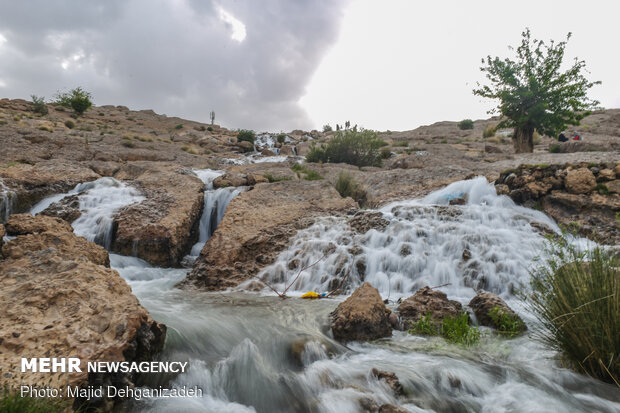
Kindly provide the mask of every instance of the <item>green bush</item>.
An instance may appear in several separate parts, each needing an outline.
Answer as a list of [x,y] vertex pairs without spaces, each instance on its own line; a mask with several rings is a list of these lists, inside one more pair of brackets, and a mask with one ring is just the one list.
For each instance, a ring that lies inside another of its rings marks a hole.
[[382,147],[380,153],[381,160],[382,159],[386,159],[390,158],[392,153],[389,147]]
[[469,119],[465,119],[461,121],[457,125],[460,130],[469,130],[474,128],[474,124],[473,120]]
[[440,324],[432,320],[430,312],[419,319],[409,330],[409,334],[416,334],[429,335],[433,336],[438,335],[442,336],[446,341],[457,344],[467,345],[472,345],[479,341],[480,337],[480,332],[478,328],[469,325],[469,318],[467,313],[463,313],[455,317],[445,316]]
[[368,200],[368,195],[365,189],[360,185],[356,182],[352,174],[343,171],[339,175],[335,184],[335,188],[342,197],[350,197],[356,201],[362,207],[366,207]]
[[56,103],[64,107],[68,108],[72,108],[76,114],[81,115],[88,109],[92,106],[91,98],[92,98],[90,93],[85,91],[80,87],[76,87],[78,88],[73,89],[67,93],[62,93],[58,92],[56,96]]
[[134,148],[135,146],[135,144],[133,142],[129,141],[123,141],[122,144],[124,147],[130,148]]
[[524,296],[543,327],[536,331],[537,337],[561,354],[565,365],[601,380],[620,385],[620,260],[610,251],[601,248],[597,248],[583,252],[570,244],[566,237],[560,237],[550,240],[543,254],[544,263],[534,270],[531,275],[531,292]]
[[263,175],[270,183],[284,181],[292,180],[292,178],[285,176],[281,177],[277,177],[273,175],[270,173],[264,173]]
[[331,132],[333,131],[332,127],[328,124],[327,124],[323,126],[323,132]]
[[181,129],[183,128],[183,124],[177,124],[175,127],[175,129]]
[[306,162],[315,162],[346,163],[360,167],[365,166],[381,166],[381,155],[379,149],[383,146],[385,146],[385,142],[377,137],[377,133],[371,130],[362,130],[351,129],[343,131],[339,131],[335,133],[334,138],[330,140],[327,144],[320,147],[313,145],[306,157]]
[[75,127],[75,123],[71,120],[66,120],[64,123],[64,124],[67,128],[72,129]]
[[251,143],[254,144],[255,138],[255,132],[252,130],[245,130],[243,129],[238,131],[237,139],[237,143],[238,142],[246,141]]
[[500,307],[496,306],[489,311],[489,316],[493,321],[497,327],[497,332],[506,336],[511,337],[519,334],[524,331],[526,327],[520,318],[514,314],[511,314],[503,310]]
[[291,168],[292,170],[296,172],[297,176],[306,180],[311,180],[309,181],[323,179],[323,177],[317,172],[303,165],[296,163]]
[[487,139],[492,137],[495,136],[496,130],[496,126],[494,125],[488,125],[483,132],[483,138]]
[[212,126],[208,126],[206,129],[208,130],[206,131],[212,132],[214,130]]
[[284,143],[286,138],[286,134],[282,133],[281,133],[277,135],[277,139],[276,137],[278,143],[282,144]]
[[554,145],[550,145],[548,151],[551,153],[560,153],[560,145],[558,144],[552,144]]
[[391,144],[393,145],[391,146],[396,147],[407,147],[409,146],[409,142],[407,141],[397,141]]
[[6,387],[0,389],[0,412],[5,413],[59,413],[67,411],[70,407],[70,401],[50,398],[22,397],[17,391],[11,391]]
[[49,111],[45,103],[45,98],[43,97],[39,97],[35,95],[31,95],[33,106],[33,112],[36,113],[43,115],[48,115]]

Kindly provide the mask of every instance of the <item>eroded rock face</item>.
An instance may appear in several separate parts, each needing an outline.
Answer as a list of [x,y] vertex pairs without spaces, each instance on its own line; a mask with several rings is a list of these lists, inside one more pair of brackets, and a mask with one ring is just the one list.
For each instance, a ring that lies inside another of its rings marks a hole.
[[198,226],[203,204],[204,183],[190,172],[177,166],[166,164],[137,163],[126,166],[115,176],[119,179],[132,179],[132,185],[138,187],[147,199],[139,204],[134,204],[120,210],[114,220],[112,250],[120,254],[137,256],[154,265],[169,267],[177,265],[197,240]]
[[12,213],[19,213],[28,211],[33,205],[45,197],[55,193],[65,193],[80,183],[93,181],[101,177],[91,169],[77,164],[59,160],[51,160],[38,163],[34,165],[26,164],[19,164],[4,168],[0,168],[0,177],[5,185],[16,194]]
[[373,368],[371,372],[373,376],[374,376],[379,380],[385,381],[392,390],[396,396],[404,396],[404,389],[398,378],[395,373],[391,372],[384,371]]
[[263,183],[255,185],[253,190],[245,192],[233,199],[227,208],[226,213],[215,232],[203,249],[192,270],[182,284],[208,290],[219,290],[233,287],[257,274],[262,268],[274,262],[277,254],[287,247],[290,238],[299,230],[311,225],[318,216],[343,214],[356,208],[354,201],[350,199],[343,199],[329,183],[324,181],[283,181],[269,184]]
[[523,165],[516,169],[503,172],[496,182],[496,186],[506,193],[517,203],[532,208],[541,208],[559,224],[570,225],[576,224],[579,234],[605,244],[617,245],[620,241],[620,225],[615,217],[620,211],[620,185],[616,185],[620,180],[608,180],[616,175],[615,169],[619,167],[620,163],[601,163],[599,164],[533,165]]
[[73,229],[69,223],[59,218],[44,216],[35,216],[25,213],[23,214],[15,214],[11,215],[5,225],[7,234],[13,236],[31,234],[36,234],[46,232],[60,233],[67,232],[73,233]]
[[47,208],[40,213],[43,215],[60,218],[70,223],[71,223],[77,219],[81,216],[79,196],[76,194],[74,195],[70,195],[65,197],[59,201],[53,203]]
[[459,316],[463,311],[462,306],[459,302],[448,299],[446,294],[438,290],[434,290],[427,286],[419,290],[412,296],[404,300],[399,306],[397,310],[402,318],[406,328],[410,328],[411,324],[415,323],[430,312],[432,320],[439,322],[446,316]]
[[496,329],[500,328],[498,322],[502,316],[506,316],[515,321],[521,331],[526,330],[526,325],[522,320],[500,297],[493,293],[489,292],[480,292],[469,302],[469,307],[473,310],[480,325],[491,327]]
[[342,341],[353,341],[372,340],[384,337],[389,337],[392,333],[392,328],[389,319],[390,311],[385,305],[377,289],[366,282],[348,298],[337,307],[331,315],[331,327],[335,339]]
[[[2,247],[6,257],[0,263],[0,320],[0,363],[3,367],[3,380],[11,387],[26,383],[38,386],[56,387],[98,385],[132,385],[136,378],[129,374],[88,373],[85,367],[88,361],[148,361],[164,344],[166,326],[153,320],[131,292],[130,288],[117,272],[100,264],[108,262],[107,252],[96,245],[71,233],[58,231],[18,236]],[[21,357],[76,357],[81,359],[82,373],[21,373]],[[112,408],[113,400],[99,398],[91,407],[107,411]],[[75,400],[74,407],[78,407],[84,400]],[[48,217],[35,217],[40,221]]]

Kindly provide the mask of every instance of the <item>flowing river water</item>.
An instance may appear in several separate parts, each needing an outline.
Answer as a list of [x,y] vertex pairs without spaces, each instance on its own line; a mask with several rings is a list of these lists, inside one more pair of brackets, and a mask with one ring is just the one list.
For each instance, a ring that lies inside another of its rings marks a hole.
[[[186,276],[187,269],[156,268],[137,258],[110,254],[112,267],[130,284],[134,293],[155,319],[168,325],[168,336],[160,360],[189,361],[189,371],[181,375],[151,374],[141,380],[139,386],[196,387],[203,389],[203,398],[149,399],[126,402],[117,407],[117,412],[355,412],[389,403],[402,406],[412,412],[620,412],[620,392],[617,388],[561,368],[555,354],[527,334],[513,339],[504,339],[484,330],[480,343],[470,347],[448,344],[442,338],[417,336],[395,330],[392,337],[368,343],[350,343],[345,346],[333,340],[329,330],[329,314],[346,296],[309,302],[295,297],[283,300],[268,291],[252,293],[243,290],[213,293],[179,290],[174,286]],[[294,283],[289,294],[296,297],[309,290],[324,292],[347,272],[347,293],[364,281],[372,283],[394,308],[396,299],[410,295],[422,286],[449,284],[440,288],[451,298],[467,304],[479,287],[499,293],[534,331],[537,324],[515,292],[527,287],[528,270],[544,246],[542,231],[558,231],[557,225],[542,213],[517,206],[507,197],[496,195],[493,186],[481,178],[457,182],[422,199],[393,203],[378,210],[389,225],[360,234],[350,229],[345,218],[325,217],[296,235],[287,250],[259,275],[281,291],[303,268],[319,260]],[[142,200],[136,191],[108,177],[72,191],[79,194],[83,216],[73,224],[76,232],[103,245],[107,243],[105,222],[110,222],[117,208]],[[200,239],[189,257],[194,259],[223,215],[226,205],[238,193],[234,188],[216,193],[209,184],[220,172],[196,171],[206,188]],[[370,373],[373,368],[396,373],[407,395],[397,398],[386,384]],[[449,200],[465,195],[466,205],[449,206]],[[32,212],[40,212],[49,199],[34,207]]]

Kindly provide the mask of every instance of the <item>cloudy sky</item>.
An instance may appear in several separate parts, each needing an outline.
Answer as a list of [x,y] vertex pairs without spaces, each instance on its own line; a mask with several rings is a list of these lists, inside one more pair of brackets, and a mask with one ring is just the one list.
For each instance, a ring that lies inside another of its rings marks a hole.
[[590,93],[606,107],[620,107],[620,56],[617,52],[620,34],[616,21],[620,11],[620,2],[592,0],[555,2],[522,0],[508,8],[496,1],[446,1],[424,2],[409,0],[99,0],[0,0],[0,97],[27,98],[33,93],[51,98],[56,91],[81,86],[92,93],[96,105],[115,104],[207,122],[210,110],[216,111],[216,122],[228,127],[275,131],[314,128],[347,121],[372,129],[406,130],[437,121],[484,118],[493,103],[472,95],[471,89],[484,79],[479,70],[480,59],[488,54],[509,57],[508,45],[518,45],[523,28],[530,27],[535,38],[563,40],[569,30],[574,33],[567,49],[567,57],[585,59],[592,79],[604,82]]

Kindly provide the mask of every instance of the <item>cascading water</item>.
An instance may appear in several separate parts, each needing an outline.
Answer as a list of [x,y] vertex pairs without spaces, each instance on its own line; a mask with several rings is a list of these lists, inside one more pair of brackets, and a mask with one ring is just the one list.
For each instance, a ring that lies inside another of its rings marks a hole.
[[[361,235],[350,227],[346,218],[324,218],[297,234],[290,248],[282,253],[273,265],[265,269],[260,276],[280,290],[290,283],[300,269],[318,261],[316,265],[303,272],[292,289],[301,292],[310,291],[327,292],[338,286],[344,277],[349,290],[367,280],[384,295],[394,299],[409,295],[425,285],[434,286],[450,284],[442,289],[453,298],[471,299],[478,289],[496,292],[505,298],[529,278],[527,265],[539,254],[544,240],[538,228],[559,231],[557,225],[543,213],[517,206],[508,197],[495,195],[495,188],[483,178],[457,182],[420,200],[392,203],[379,210],[388,224],[384,229],[373,229]],[[467,198],[466,205],[449,205],[449,200],[462,196]]]
[[79,206],[81,213],[80,217],[73,222],[74,233],[109,249],[111,244],[112,226],[114,215],[119,209],[128,205],[141,202],[145,199],[138,190],[110,177],[104,177],[95,181],[79,184],[68,193],[54,195],[46,198],[35,205],[29,212],[34,215],[38,214],[55,202],[61,201],[66,196],[78,194]]
[[[239,292],[219,293],[189,293],[173,288],[184,276],[184,270],[155,268],[134,257],[111,256],[111,264],[126,279],[141,302],[157,320],[168,325],[168,334],[161,360],[189,361],[189,372],[176,376],[149,374],[140,386],[201,387],[205,397],[176,399],[158,398],[127,402],[117,407],[117,412],[136,412],[180,410],[188,412],[357,412],[387,403],[397,404],[413,412],[565,412],[616,412],[620,410],[620,391],[614,387],[558,367],[550,351],[526,335],[508,340],[489,334],[484,336],[479,344],[467,348],[446,343],[443,339],[410,335],[396,330],[392,338],[368,343],[349,343],[347,348],[331,339],[326,326],[329,314],[342,298],[310,301]],[[445,290],[464,299],[474,294],[470,285],[480,279],[467,274],[463,262],[477,262],[478,273],[486,275],[486,287],[500,292],[532,328],[536,323],[504,283],[527,281],[527,265],[539,250],[542,239],[529,222],[541,223],[556,231],[556,225],[541,213],[516,206],[505,197],[498,197],[482,178],[454,184],[421,200],[391,204],[380,210],[388,224],[382,231],[374,229],[364,234],[353,233],[343,218],[327,218],[300,232],[290,247],[263,275],[274,283],[285,284],[297,270],[284,271],[281,266],[296,259],[298,268],[327,254],[295,287],[298,291],[325,288],[330,278],[338,279],[344,268],[356,266],[356,260],[366,255],[364,279],[376,283],[384,297],[409,294],[417,285],[452,282]],[[371,374],[372,367],[396,373],[408,395],[398,399],[385,383]],[[448,202],[462,193],[469,197],[466,205],[451,207]],[[359,273],[351,274],[351,287],[360,282]],[[466,247],[472,256],[465,261],[463,253]]]
[[241,189],[232,187],[213,189],[213,180],[224,173],[223,172],[209,169],[203,170],[194,170],[195,174],[205,183],[204,202],[203,209],[199,225],[199,238],[197,243],[193,245],[191,251],[184,259],[184,265],[191,265],[195,260],[206,243],[215,231],[225,212],[226,208],[232,199],[241,193]]
[[16,194],[4,185],[4,183],[0,180],[0,223],[3,223],[7,221],[14,208],[14,203],[16,198]]

